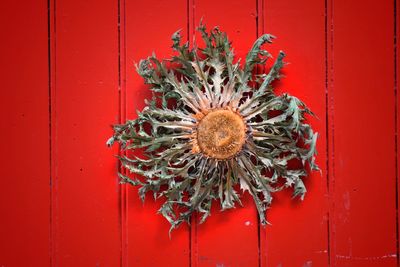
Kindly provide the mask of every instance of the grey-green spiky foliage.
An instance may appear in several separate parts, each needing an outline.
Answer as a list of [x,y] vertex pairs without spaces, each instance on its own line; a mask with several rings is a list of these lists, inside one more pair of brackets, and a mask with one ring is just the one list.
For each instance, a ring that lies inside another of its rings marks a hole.
[[[304,114],[313,114],[300,99],[288,94],[276,95],[270,83],[279,78],[285,54],[280,52],[267,74],[256,75],[256,65],[264,66],[271,55],[260,47],[266,43],[271,43],[275,36],[266,34],[258,38],[249,52],[244,63],[234,59],[233,51],[226,35],[216,27],[208,32],[203,24],[198,29],[205,43],[205,48],[190,48],[188,43],[181,44],[181,36],[179,31],[172,35],[173,47],[176,55],[167,61],[160,61],[154,55],[140,62],[136,70],[151,87],[153,98],[142,111],[137,113],[137,120],[128,120],[125,124],[113,126],[115,133],[108,141],[108,145],[119,142],[123,150],[130,151],[140,149],[142,156],[119,156],[124,168],[133,175],[124,175],[120,173],[121,182],[140,187],[139,194],[143,202],[147,192],[152,191],[155,198],[161,198],[165,201],[158,211],[172,224],[171,231],[186,220],[189,224],[192,213],[196,211],[200,213],[202,223],[209,216],[213,200],[218,200],[222,210],[234,208],[236,203],[241,205],[239,188],[250,193],[254,200],[262,224],[266,224],[265,213],[272,200],[272,193],[290,187],[294,188],[293,197],[298,196],[303,199],[306,189],[302,180],[307,174],[307,163],[311,170],[319,170],[314,161],[317,135],[305,121]],[[221,160],[209,157],[201,152],[193,152],[193,137],[196,133],[197,120],[195,114],[200,112],[228,106],[242,115],[247,127],[246,140],[240,152],[230,159]],[[287,163],[294,160],[300,163],[298,168],[289,167]]]

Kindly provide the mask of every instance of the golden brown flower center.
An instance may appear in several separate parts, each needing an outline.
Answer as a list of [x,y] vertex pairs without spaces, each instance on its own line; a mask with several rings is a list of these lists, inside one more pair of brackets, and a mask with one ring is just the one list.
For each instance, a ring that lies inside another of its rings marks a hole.
[[246,131],[245,123],[240,115],[230,110],[220,109],[212,111],[202,118],[198,125],[197,138],[197,142],[201,152],[202,152],[208,156],[218,159],[227,159],[237,154],[241,149],[245,141]]

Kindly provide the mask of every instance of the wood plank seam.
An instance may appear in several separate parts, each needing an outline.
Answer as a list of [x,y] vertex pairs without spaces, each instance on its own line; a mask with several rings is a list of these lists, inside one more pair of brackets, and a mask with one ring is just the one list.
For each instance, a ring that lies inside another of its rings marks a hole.
[[333,10],[333,0],[325,0],[326,18],[326,89],[326,111],[327,121],[326,125],[327,145],[327,175],[329,207],[328,210],[328,256],[329,266],[336,266],[335,255],[335,227],[333,221],[335,205],[334,200],[334,191],[335,181],[334,170],[335,166],[334,159],[334,127],[333,123],[334,111],[334,90],[333,75],[334,71],[333,66],[333,53],[334,49],[333,44],[334,31]]
[[[332,25],[330,10],[329,5],[329,0],[324,0],[325,10],[325,16],[324,21],[325,25],[325,80],[325,102],[326,110],[325,114],[326,118],[326,140],[327,144],[326,149],[326,155],[327,189],[328,198],[327,221],[327,254],[328,266],[331,266],[331,226],[331,212],[330,203],[332,199],[331,194],[331,176],[330,159],[332,146],[330,144],[330,129],[331,121],[330,106],[331,102],[330,97],[330,77],[331,79],[330,70],[331,65],[330,58],[331,53],[329,50],[332,36],[329,35]],[[333,139],[333,133],[332,136]]]
[[[197,237],[197,225],[198,223],[197,214],[192,214],[190,222],[189,231],[189,267],[198,267],[198,260]],[[195,42],[195,33],[196,29],[195,20],[195,0],[187,0],[187,40],[189,43],[190,48],[191,46],[191,42]]]
[[[266,259],[266,235],[265,226],[263,226],[260,222],[259,214],[258,216],[257,214],[258,219],[257,223],[258,233],[258,247],[259,251],[258,256],[258,263],[259,267],[263,267],[267,266]],[[265,22],[264,15],[264,0],[256,0],[256,34],[257,38],[261,36],[261,35],[265,33],[264,22]],[[257,67],[257,71],[260,73],[261,71],[265,71],[265,68],[261,67]]]
[[[125,84],[126,76],[126,46],[125,31],[126,27],[125,12],[125,0],[118,0],[118,68],[119,112],[119,118],[118,118],[120,125],[126,121],[126,82]],[[127,192],[126,185],[120,184],[119,189],[119,219],[121,250],[121,258],[120,263],[121,267],[125,267],[128,266],[128,258],[127,253],[128,249],[127,226]],[[118,166],[118,171],[126,175],[126,170],[122,168],[121,164],[117,162]],[[119,148],[119,155],[126,155],[126,153]]]
[[56,8],[56,0],[47,0],[48,10],[48,53],[49,57],[48,61],[49,67],[49,124],[50,166],[50,175],[49,179],[50,191],[50,205],[49,210],[50,216],[49,229],[50,233],[49,246],[49,256],[50,266],[57,266],[57,236],[57,188],[57,182],[55,166],[56,162],[55,139],[55,130],[56,112],[55,105],[56,103],[55,98],[56,90],[55,86],[56,82],[56,62],[55,58],[56,38],[56,16],[55,12]]
[[398,115],[398,79],[397,75],[398,67],[397,63],[398,49],[398,39],[397,41],[398,30],[397,26],[398,20],[397,8],[398,8],[397,4],[397,0],[394,0],[393,3],[394,28],[393,36],[394,46],[394,92],[395,104],[394,102],[395,110],[395,115],[394,113],[395,121],[395,168],[396,200],[396,252],[397,266],[400,267],[400,251],[399,246],[400,248],[399,223],[399,168],[398,163],[399,157],[398,152],[399,154],[398,147]]

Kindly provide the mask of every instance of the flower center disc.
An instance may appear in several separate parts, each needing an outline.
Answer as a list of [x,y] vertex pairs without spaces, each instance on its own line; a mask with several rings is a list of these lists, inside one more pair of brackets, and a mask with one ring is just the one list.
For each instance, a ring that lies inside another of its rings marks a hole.
[[197,140],[200,150],[205,154],[210,157],[218,159],[227,159],[232,157],[240,151],[245,141],[246,131],[246,127],[241,116],[230,110],[219,109],[210,112],[199,122],[197,134]]

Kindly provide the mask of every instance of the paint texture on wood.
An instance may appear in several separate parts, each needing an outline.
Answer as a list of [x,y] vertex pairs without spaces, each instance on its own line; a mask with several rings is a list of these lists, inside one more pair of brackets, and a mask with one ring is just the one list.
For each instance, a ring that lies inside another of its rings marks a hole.
[[118,122],[119,107],[118,88],[118,7],[115,1],[74,1],[54,0],[53,5],[55,14],[53,43],[55,42],[53,59],[54,81],[52,90],[52,128],[53,148],[52,166],[54,173],[53,181],[54,209],[53,225],[55,232],[53,237],[54,249],[54,266],[117,266],[120,260],[119,197],[119,182],[116,176],[117,165],[112,154],[117,154],[117,149],[111,150],[105,146],[105,141],[112,132],[110,125]]
[[49,110],[48,35],[47,1],[24,1],[23,6],[20,2],[11,1],[2,3],[0,21],[2,38],[0,44],[2,53],[1,58],[1,71],[0,108],[2,116],[1,129],[1,161],[2,173],[0,181],[0,266],[30,266],[45,267],[51,265],[48,254],[50,247],[49,241],[50,233],[50,199]]
[[[326,133],[326,108],[325,75],[326,71],[325,58],[325,30],[324,19],[325,7],[322,1],[310,1],[306,4],[299,2],[276,0],[265,0],[261,7],[264,13],[264,19],[261,25],[265,33],[269,33],[277,37],[273,44],[268,47],[274,57],[281,49],[287,54],[285,60],[287,64],[283,69],[284,76],[277,84],[277,92],[282,93],[286,92],[299,98],[316,114],[318,118],[308,117],[310,123],[315,131],[319,133],[317,145],[317,161],[322,173],[314,172],[304,180],[308,191],[303,202],[297,198],[292,199],[290,190],[285,191],[275,194],[272,207],[267,211],[267,218],[271,225],[266,226],[266,245],[263,251],[267,260],[267,266],[324,266],[328,264],[327,206],[327,180],[326,157],[327,146]],[[290,257],[287,256],[290,250]]]
[[380,2],[374,1],[362,1],[364,3],[332,1],[329,7],[331,28],[330,37],[330,59],[329,92],[333,95],[330,137],[332,141],[330,162],[332,167],[331,193],[333,205],[331,211],[331,244],[331,262],[333,266],[396,266],[396,184],[395,139],[394,60],[394,30],[393,1]]
[[[126,1],[126,20],[125,30],[126,40],[126,119],[136,119],[136,111],[141,111],[144,107],[146,99],[151,99],[151,93],[148,86],[144,85],[144,81],[136,72],[134,64],[150,56],[154,52],[159,59],[169,58],[173,55],[171,35],[180,28],[184,37],[187,31],[187,10],[186,1],[181,0],[165,1],[153,0],[149,1],[139,2]],[[168,235],[170,224],[162,215],[156,213],[163,202],[159,200],[155,202],[151,194],[147,194],[144,205],[138,195],[137,188],[129,187],[127,202],[127,222],[128,262],[129,266],[189,266],[189,228],[185,223],[178,229],[172,232],[171,240]]]

